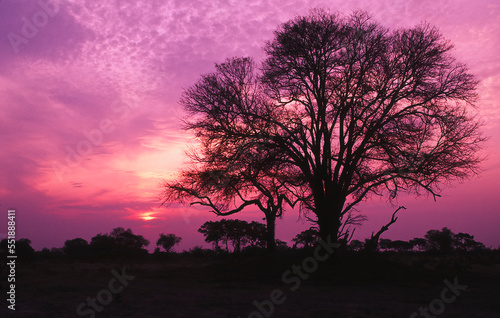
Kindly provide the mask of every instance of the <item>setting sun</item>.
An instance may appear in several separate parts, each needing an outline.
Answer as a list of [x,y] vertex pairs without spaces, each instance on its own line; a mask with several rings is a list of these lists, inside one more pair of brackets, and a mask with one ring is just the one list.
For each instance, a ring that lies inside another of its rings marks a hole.
[[157,219],[157,217],[150,215],[153,213],[149,212],[147,213],[142,213],[140,217],[139,215],[139,218],[145,221],[149,221],[152,220]]

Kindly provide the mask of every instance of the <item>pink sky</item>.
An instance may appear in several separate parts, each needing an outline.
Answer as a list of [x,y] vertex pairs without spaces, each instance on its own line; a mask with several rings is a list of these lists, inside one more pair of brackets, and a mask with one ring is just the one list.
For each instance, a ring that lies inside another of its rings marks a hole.
[[[7,209],[14,208],[17,212],[17,236],[31,239],[34,249],[62,247],[65,240],[80,237],[88,240],[98,233],[110,232],[116,226],[128,227],[155,243],[159,233],[173,233],[184,238],[178,250],[204,245],[203,236],[196,231],[203,222],[217,219],[206,210],[180,206],[158,207],[161,179],[172,178],[186,160],[184,152],[193,141],[191,136],[180,130],[180,119],[185,115],[178,103],[182,90],[195,82],[201,74],[212,71],[214,63],[235,56],[253,56],[257,61],[263,57],[262,47],[278,24],[318,7],[349,14],[355,9],[367,10],[378,21],[390,28],[407,27],[426,21],[435,26],[455,44],[454,55],[467,64],[480,81],[478,112],[484,123],[483,133],[491,137],[483,151],[490,158],[484,163],[481,175],[461,184],[455,183],[445,188],[436,203],[430,198],[401,197],[400,202],[408,208],[386,234],[386,238],[406,240],[424,235],[427,230],[448,227],[455,232],[468,232],[488,246],[500,247],[500,198],[498,188],[500,173],[500,4],[496,1],[435,0],[335,1],[286,0],[272,1],[180,1],[80,1],[50,0],[32,1],[4,0],[0,3],[0,196],[0,239],[7,233]],[[384,198],[376,198],[358,207],[370,219],[356,231],[356,238],[363,239],[387,221],[394,209]],[[297,211],[289,211],[277,225],[277,237],[287,241],[311,225],[299,218]],[[262,213],[250,210],[236,216],[248,220],[261,220]]]

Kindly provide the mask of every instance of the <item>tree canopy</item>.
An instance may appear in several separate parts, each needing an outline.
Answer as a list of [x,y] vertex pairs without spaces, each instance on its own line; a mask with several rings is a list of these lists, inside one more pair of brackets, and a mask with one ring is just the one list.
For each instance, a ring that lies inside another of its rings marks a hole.
[[108,234],[98,234],[90,239],[89,250],[95,255],[107,256],[128,255],[140,255],[147,254],[147,250],[144,249],[151,243],[141,235],[134,234],[130,228],[126,230],[121,227],[116,227]]
[[280,187],[270,196],[282,205],[300,202],[302,211],[312,213],[312,218],[319,226],[320,236],[325,239],[330,236],[335,240],[347,234],[349,224],[357,224],[363,219],[353,213],[357,204],[373,195],[386,195],[393,200],[402,192],[439,196],[442,186],[451,181],[464,179],[477,172],[482,159],[477,153],[484,138],[479,130],[480,123],[473,113],[477,82],[464,65],[456,61],[451,54],[452,46],[435,27],[424,24],[409,28],[391,31],[376,22],[365,12],[357,11],[346,17],[321,10],[313,10],[309,15],[297,17],[279,26],[265,48],[266,58],[259,68],[251,58],[233,58],[216,66],[216,72],[205,75],[194,85],[186,90],[181,102],[189,113],[185,128],[192,131],[201,142],[201,150],[192,157],[194,165],[175,182],[165,184],[165,200],[189,200],[211,206],[214,210],[237,198],[243,203],[231,211],[238,212],[247,205],[262,203],[262,189],[256,188],[255,182],[245,177],[245,171],[260,171],[257,180],[269,180]]
[[219,221],[207,221],[197,230],[205,236],[205,242],[212,243],[216,251],[222,251],[221,243],[225,248],[226,253],[230,251],[230,243],[233,248],[233,252],[241,252],[243,247],[249,244],[251,247],[266,247],[267,242],[266,237],[266,228],[263,224],[253,221],[249,223],[246,221],[234,219],[222,219]]
[[179,244],[181,242],[182,238],[177,236],[174,234],[170,234],[164,235],[166,234],[161,233],[159,238],[156,243],[156,246],[159,247],[161,246],[167,253],[171,251],[175,245]]

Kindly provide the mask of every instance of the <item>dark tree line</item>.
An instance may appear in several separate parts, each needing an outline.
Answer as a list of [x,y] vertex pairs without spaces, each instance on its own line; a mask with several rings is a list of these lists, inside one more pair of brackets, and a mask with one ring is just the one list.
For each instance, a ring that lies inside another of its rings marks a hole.
[[[131,229],[126,230],[120,227],[114,229],[108,234],[98,234],[91,239],[90,243],[81,238],[67,240],[62,248],[43,249],[39,252],[35,252],[29,239],[20,239],[16,241],[15,249],[16,253],[23,262],[30,262],[36,260],[36,254],[44,258],[57,257],[68,257],[72,259],[79,259],[119,257],[145,257],[149,252],[145,249],[150,243],[140,235],[134,235]],[[371,238],[364,241],[352,240],[343,244],[348,250],[363,252],[384,251],[405,252],[414,251],[446,254],[454,252],[471,252],[488,250],[483,243],[475,241],[472,235],[465,233],[454,233],[446,227],[440,230],[429,230],[423,238],[415,238],[409,241],[380,239],[376,249],[371,249]],[[258,222],[250,222],[234,219],[220,219],[222,220],[205,222],[198,230],[205,238],[205,242],[213,244],[213,251],[217,253],[226,252],[239,253],[246,249],[254,250],[265,249],[267,244],[266,226]],[[294,249],[312,250],[317,245],[320,238],[320,233],[316,227],[312,227],[297,234],[292,240]],[[182,238],[172,234],[165,234],[161,233],[156,243],[155,254],[160,252],[161,247],[165,253],[171,253],[174,247],[181,242]],[[0,241],[0,255],[7,255],[9,248],[8,239]],[[200,255],[212,255],[198,246],[185,253]],[[277,239],[275,244],[282,249],[288,248],[286,242]]]
[[207,206],[217,215],[228,216],[255,204],[266,216],[268,249],[274,248],[275,219],[282,216],[285,208],[299,204],[302,212],[318,225],[320,235],[323,239],[344,240],[353,235],[351,227],[360,224],[365,217],[353,213],[357,204],[373,195],[387,195],[392,201],[402,192],[424,194],[439,198],[440,186],[452,180],[464,179],[477,172],[481,159],[476,153],[484,139],[479,131],[480,122],[469,112],[476,98],[477,82],[464,65],[456,61],[450,54],[452,46],[436,28],[423,24],[410,28],[391,31],[371,19],[368,14],[358,11],[347,17],[316,9],[308,15],[295,18],[279,26],[265,48],[266,58],[259,66],[250,58],[233,58],[216,65],[215,72],[203,75],[199,81],[185,91],[181,103],[189,114],[185,124],[186,130],[193,132],[202,146],[189,154],[193,164],[181,172],[178,179],[165,182],[163,203],[182,202]]
[[[253,221],[249,223],[242,220],[237,220],[223,219],[219,221],[207,221],[197,230],[205,236],[205,242],[213,244],[214,250],[219,251],[226,250],[224,251],[229,252],[231,246],[233,252],[241,252],[244,247],[259,248],[266,248],[268,241],[266,226],[264,224]],[[275,240],[274,244],[280,246],[286,245],[286,243],[279,240]]]
[[[130,228],[126,230],[121,227],[113,229],[109,234],[98,234],[90,239],[90,243],[81,238],[77,238],[66,241],[62,249],[58,250],[51,250],[52,254],[62,254],[72,258],[103,257],[116,257],[125,256],[140,257],[148,254],[146,248],[151,243],[141,235],[134,234]],[[161,247],[166,253],[171,252],[175,245],[181,243],[181,238],[173,234],[166,234],[161,233],[156,243],[157,248],[156,251],[159,252]]]
[[[134,234],[130,228],[125,230],[123,227],[116,227],[109,233],[104,234],[100,233],[91,238],[90,242],[82,238],[78,238],[66,240],[62,248],[44,248],[39,252],[35,252],[29,239],[20,239],[15,242],[15,252],[23,261],[31,261],[35,259],[36,254],[44,258],[59,257],[68,257],[74,259],[125,257],[141,257],[150,253],[145,249],[151,243],[141,235]],[[173,251],[174,247],[180,243],[182,239],[174,234],[165,234],[161,233],[156,243],[157,248],[154,252],[160,252],[160,247],[164,252],[169,253]],[[0,243],[0,255],[7,255],[9,248],[9,243],[7,239],[3,239]]]
[[147,254],[147,250],[144,249],[149,245],[150,242],[140,235],[134,235],[131,229],[126,229],[119,227],[114,229],[108,234],[97,234],[96,236],[92,237],[89,244],[84,240],[80,238],[66,241],[63,250],[64,254],[72,256],[85,255],[85,254],[99,257],[130,256],[137,256]]
[[[415,238],[409,241],[397,240],[393,241],[389,239],[380,239],[380,241],[377,249],[381,251],[395,251],[399,252],[418,251],[438,252],[444,254],[450,253],[456,251],[468,252],[485,250],[486,248],[483,243],[475,241],[472,235],[465,233],[459,233],[455,234],[445,226],[442,230],[429,230],[426,234],[424,238]],[[366,250],[371,251],[369,238],[364,243],[358,240],[352,240],[349,245],[349,248],[353,250],[360,251]]]

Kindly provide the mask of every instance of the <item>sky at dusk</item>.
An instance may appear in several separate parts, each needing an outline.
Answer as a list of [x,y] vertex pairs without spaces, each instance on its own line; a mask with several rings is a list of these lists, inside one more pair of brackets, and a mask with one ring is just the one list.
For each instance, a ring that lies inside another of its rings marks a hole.
[[[454,232],[465,232],[474,235],[475,239],[495,248],[500,246],[500,102],[500,0],[446,0],[324,1],[286,0],[238,1],[144,0],[140,1],[0,0],[0,238],[6,238],[8,208],[17,210],[17,238],[30,238],[35,249],[62,247],[65,240],[79,237],[89,240],[98,233],[106,233],[119,226],[130,229],[155,243],[159,233],[173,233],[184,238],[177,250],[207,245],[197,230],[205,221],[218,219],[207,210],[174,204],[168,207],[160,207],[160,181],[173,178],[186,161],[185,151],[195,143],[192,136],[179,128],[185,115],[179,101],[183,90],[196,82],[200,75],[214,70],[214,64],[235,56],[251,56],[260,62],[264,56],[262,48],[278,25],[313,8],[323,8],[344,14],[360,8],[388,28],[410,27],[424,21],[439,28],[444,36],[455,45],[452,54],[467,65],[480,82],[477,113],[484,123],[482,130],[490,138],[484,145],[485,160],[480,175],[462,183],[453,183],[444,187],[436,202],[430,197],[401,196],[398,203],[408,209],[400,212],[398,221],[382,237],[406,240],[424,236],[427,230],[448,227]],[[395,208],[384,198],[375,197],[357,208],[369,218],[356,232],[355,238],[363,239],[388,221]],[[277,224],[277,238],[287,241],[311,225],[295,211],[289,209]],[[237,215],[241,219],[262,221],[263,213],[250,209]]]

